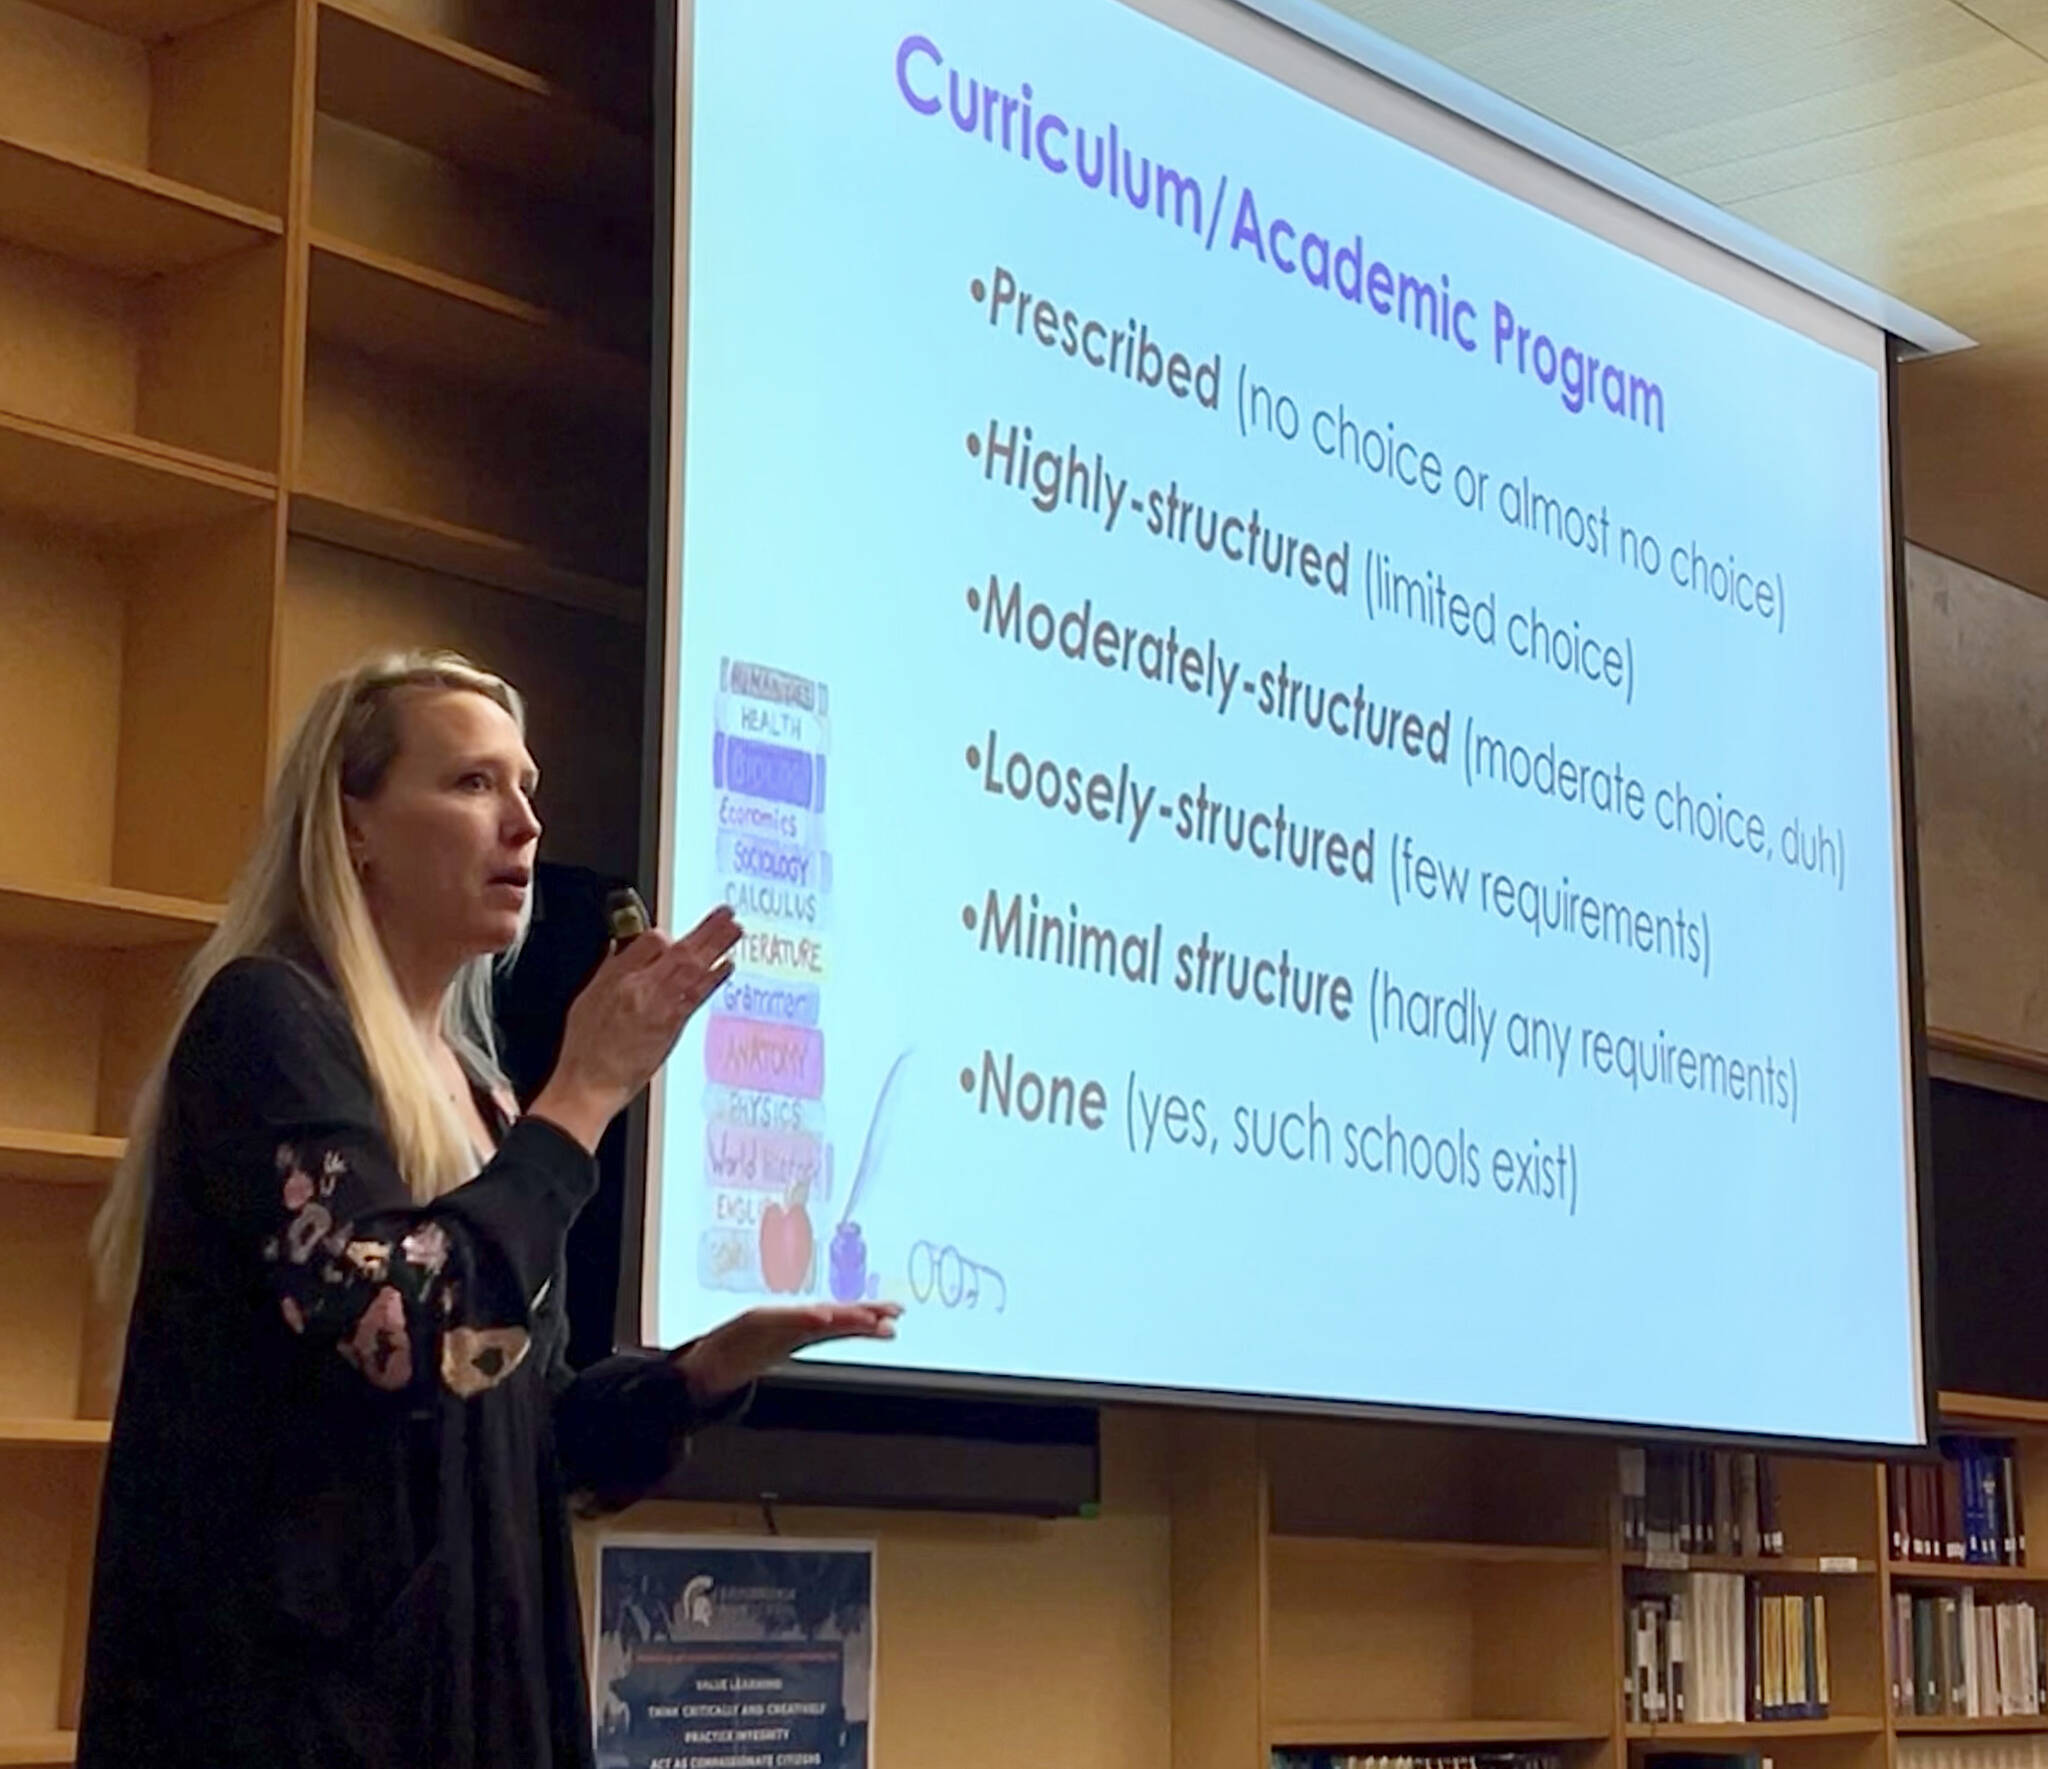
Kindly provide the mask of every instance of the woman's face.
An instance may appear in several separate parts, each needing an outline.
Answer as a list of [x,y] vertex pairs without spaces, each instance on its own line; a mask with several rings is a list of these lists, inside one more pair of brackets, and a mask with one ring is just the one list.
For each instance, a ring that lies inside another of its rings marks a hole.
[[379,791],[370,799],[344,801],[352,850],[372,913],[387,945],[436,962],[457,963],[508,948],[518,936],[529,892],[541,825],[531,805],[538,771],[511,716],[484,695],[460,690],[410,688],[398,690],[393,708],[399,730],[399,748]]

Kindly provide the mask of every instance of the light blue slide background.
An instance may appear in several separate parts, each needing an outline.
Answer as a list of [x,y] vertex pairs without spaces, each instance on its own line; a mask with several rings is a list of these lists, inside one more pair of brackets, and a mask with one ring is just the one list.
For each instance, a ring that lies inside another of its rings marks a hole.
[[[734,656],[830,685],[825,1099],[836,1186],[812,1206],[820,1272],[884,1072],[910,1050],[889,1139],[856,1212],[882,1292],[912,1303],[897,1346],[848,1355],[910,1367],[1884,1441],[1915,1435],[1917,1396],[1901,1070],[1879,380],[1874,370],[1518,203],[1109,0],[994,8],[978,0],[845,0],[790,32],[777,8],[698,0],[693,95],[681,669],[671,871],[679,917],[718,897],[710,763],[719,659]],[[963,592],[995,571],[1033,598],[1216,641],[1253,670],[1279,664],[1541,744],[1756,805],[1775,839],[1792,815],[1846,831],[1847,888],[1676,838],[1404,760],[984,637]],[[1168,936],[1273,951],[1365,981],[1372,971],[1630,1033],[1799,1063],[1799,1122],[1726,1100],[1370,1037],[1363,1013],[1343,1026],[986,955],[959,919],[992,886]],[[1365,621],[1359,604],[1239,567],[992,486],[962,442],[997,419],[1130,473],[1325,540],[1442,568],[1452,583],[1635,642],[1635,704],[1419,627]],[[936,42],[948,66],[1038,103],[1258,204],[1473,298],[1483,349],[1472,357],[1258,264],[1184,232],[913,111],[897,92],[896,48],[912,32]],[[1241,439],[1230,394],[1242,362],[1311,412],[1324,403],[1651,529],[1782,573],[1791,601],[1785,631],[1270,438]],[[1213,1128],[1239,1103],[1474,1137],[1480,1146],[1577,1145],[1577,1213],[1523,1197],[1206,1150],[1132,1155],[1120,1135],[1128,1075],[1205,1103]],[[1371,891],[989,797],[961,758],[993,725],[1004,747],[1260,804],[1381,836]],[[1709,916],[1714,974],[1473,915],[1394,908],[1384,885],[1394,829],[1451,858]],[[990,328],[967,287],[1000,263],[1056,302],[1223,364],[1226,410],[1212,415]],[[754,1298],[698,1287],[705,1033],[696,1025],[667,1071],[656,1329],[671,1344]],[[1497,296],[1533,325],[1658,380],[1667,405],[1659,436],[1493,365],[1487,316]],[[980,1116],[958,1078],[986,1047],[1108,1087],[1113,1131],[1094,1136]],[[949,1245],[1002,1275],[971,1308],[912,1300],[911,1248]]]

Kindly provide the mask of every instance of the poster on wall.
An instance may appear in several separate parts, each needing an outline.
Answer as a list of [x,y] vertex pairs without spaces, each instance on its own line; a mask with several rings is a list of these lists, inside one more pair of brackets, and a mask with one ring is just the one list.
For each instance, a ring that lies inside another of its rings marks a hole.
[[600,1542],[592,1700],[598,1769],[872,1769],[874,1543],[759,1537],[614,1535]]

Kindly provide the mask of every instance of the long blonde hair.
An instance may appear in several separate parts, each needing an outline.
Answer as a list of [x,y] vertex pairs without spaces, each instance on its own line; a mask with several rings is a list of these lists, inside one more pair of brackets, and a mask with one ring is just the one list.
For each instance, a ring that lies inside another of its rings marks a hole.
[[[478,1159],[405,1009],[349,854],[342,802],[375,796],[397,755],[400,739],[398,691],[418,687],[475,692],[501,706],[525,732],[524,701],[509,684],[450,652],[418,651],[377,656],[329,680],[315,697],[286,750],[256,846],[230,893],[222,921],[185,970],[169,1039],[140,1089],[131,1116],[128,1144],[91,1231],[91,1253],[102,1299],[113,1315],[115,1355],[125,1338],[154,1187],[168,1062],[185,1020],[216,975],[237,958],[307,947],[317,954],[341,995],[362,1050],[391,1147],[417,1201],[426,1202],[473,1177]],[[503,1086],[491,1006],[492,957],[480,957],[462,967],[443,1002],[443,1033],[473,1071],[495,1086]]]

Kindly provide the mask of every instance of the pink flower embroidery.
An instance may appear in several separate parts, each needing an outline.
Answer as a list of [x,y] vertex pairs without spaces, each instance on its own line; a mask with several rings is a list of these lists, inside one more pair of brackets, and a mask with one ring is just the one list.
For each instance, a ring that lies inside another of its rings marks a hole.
[[328,1211],[317,1202],[309,1202],[293,1219],[286,1232],[287,1248],[293,1264],[304,1265],[333,1224]]
[[285,1320],[293,1332],[299,1334],[303,1333],[305,1324],[303,1312],[297,1302],[288,1296],[281,1300],[281,1309]]
[[445,1265],[449,1250],[449,1243],[445,1229],[437,1223],[428,1222],[406,1236],[401,1246],[407,1261],[433,1275],[438,1275]]
[[376,1387],[395,1391],[408,1386],[412,1376],[411,1348],[401,1299],[396,1289],[388,1285],[379,1291],[359,1320],[355,1333],[338,1347],[340,1354]]
[[313,1182],[304,1172],[295,1168],[286,1177],[283,1192],[283,1201],[287,1209],[297,1211],[310,1201],[314,1194]]

